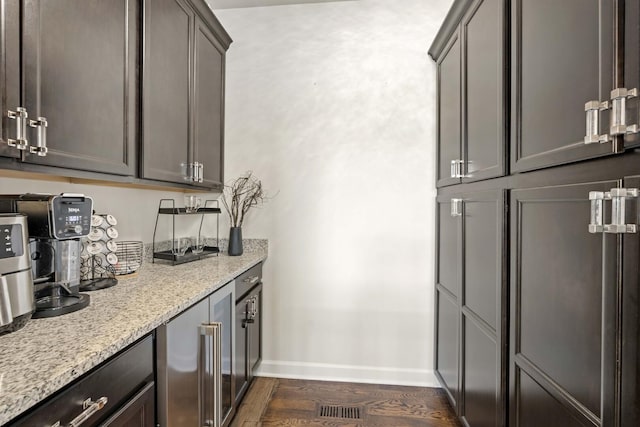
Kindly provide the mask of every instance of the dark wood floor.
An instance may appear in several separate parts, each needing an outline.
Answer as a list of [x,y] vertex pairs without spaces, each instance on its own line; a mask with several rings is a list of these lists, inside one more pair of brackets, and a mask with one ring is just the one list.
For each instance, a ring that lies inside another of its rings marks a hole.
[[454,414],[442,390],[429,388],[363,384],[266,378],[259,377],[255,379],[236,415],[231,427],[319,426],[352,427],[432,427],[459,426]]

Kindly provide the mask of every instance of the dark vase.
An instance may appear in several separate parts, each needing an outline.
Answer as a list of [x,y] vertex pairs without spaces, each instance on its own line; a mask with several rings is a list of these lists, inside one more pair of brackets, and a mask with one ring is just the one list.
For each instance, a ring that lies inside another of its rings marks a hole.
[[243,251],[242,236],[242,231],[241,227],[231,227],[230,230],[229,240],[228,247],[228,255],[233,256],[237,256],[242,255]]

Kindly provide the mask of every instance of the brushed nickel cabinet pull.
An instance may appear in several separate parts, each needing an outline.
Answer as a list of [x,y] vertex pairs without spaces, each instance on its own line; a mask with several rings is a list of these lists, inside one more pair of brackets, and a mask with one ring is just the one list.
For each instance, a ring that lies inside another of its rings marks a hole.
[[23,150],[27,149],[28,145],[28,141],[26,138],[26,130],[28,114],[26,109],[22,107],[17,107],[15,111],[9,110],[7,114],[8,118],[16,121],[16,139],[7,139],[8,146],[14,147],[19,150]]
[[37,129],[37,133],[36,146],[30,146],[30,152],[42,157],[47,155],[48,151],[47,144],[47,131],[48,123],[46,117],[38,117],[38,120],[31,120],[28,125]]
[[96,413],[104,408],[104,407],[108,402],[108,398],[104,396],[94,402],[90,398],[84,401],[83,404],[84,411],[69,423],[68,427],[79,427],[86,421]]

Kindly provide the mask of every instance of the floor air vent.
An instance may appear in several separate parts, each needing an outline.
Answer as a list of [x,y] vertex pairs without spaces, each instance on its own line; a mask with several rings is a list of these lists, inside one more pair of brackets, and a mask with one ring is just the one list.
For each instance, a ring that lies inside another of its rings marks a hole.
[[319,405],[319,416],[322,417],[336,418],[347,419],[361,419],[361,415],[362,411],[360,407],[348,407],[336,405]]

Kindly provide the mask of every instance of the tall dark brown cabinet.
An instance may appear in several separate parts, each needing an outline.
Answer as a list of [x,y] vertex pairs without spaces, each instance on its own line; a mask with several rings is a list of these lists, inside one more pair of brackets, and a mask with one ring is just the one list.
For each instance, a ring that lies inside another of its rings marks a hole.
[[221,187],[223,178],[222,162],[223,158],[225,55],[231,40],[208,7],[181,0],[145,0],[144,5],[144,43],[142,105],[143,137],[142,147],[143,156],[141,176],[145,178],[176,183],[192,183],[209,187]]
[[[633,149],[640,141],[637,87],[640,83],[640,3],[636,0],[555,1],[551,0],[456,0],[430,50],[438,69],[438,159],[435,372],[464,426],[562,427],[571,426],[628,427],[640,424],[639,296],[640,216],[637,199],[640,192],[640,154]],[[445,177],[443,153],[452,153],[451,123],[458,123],[461,164]],[[474,176],[472,143],[489,140],[481,154],[496,161]],[[459,87],[459,97],[450,96]]]

